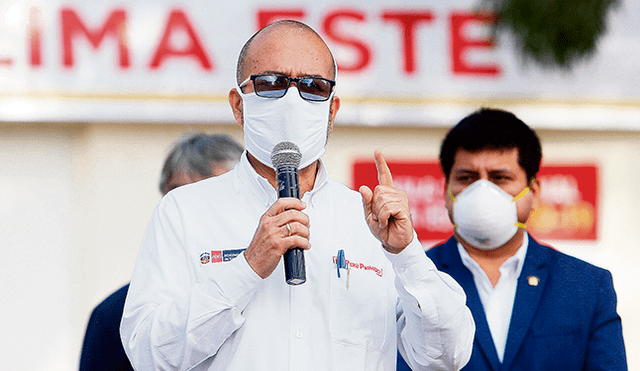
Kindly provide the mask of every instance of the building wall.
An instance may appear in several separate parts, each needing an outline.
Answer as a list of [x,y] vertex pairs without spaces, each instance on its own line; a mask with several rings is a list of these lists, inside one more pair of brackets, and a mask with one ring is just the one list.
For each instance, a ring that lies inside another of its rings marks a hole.
[[[171,143],[184,133],[196,131],[229,133],[242,142],[242,128],[230,124],[208,125],[132,124],[0,124],[0,241],[3,257],[0,261],[0,311],[2,315],[0,349],[4,350],[0,362],[0,369],[69,370],[77,368],[84,331],[92,308],[109,294],[128,282],[145,227],[160,197],[158,182],[162,163]],[[640,264],[640,250],[633,245],[640,239],[640,229],[636,227],[636,212],[640,207],[640,175],[637,168],[640,155],[640,132],[539,130],[547,162],[596,162],[600,167],[600,226],[598,241],[593,243],[551,243],[557,248],[611,270],[619,299],[618,310],[622,317],[630,370],[640,370],[640,356],[631,351],[640,347],[640,317],[633,311],[640,306],[640,295],[635,288],[635,270]],[[351,162],[357,158],[372,158],[374,148],[380,148],[388,159],[436,160],[444,128],[366,127],[339,126],[332,135],[324,158],[332,177],[351,185]]]

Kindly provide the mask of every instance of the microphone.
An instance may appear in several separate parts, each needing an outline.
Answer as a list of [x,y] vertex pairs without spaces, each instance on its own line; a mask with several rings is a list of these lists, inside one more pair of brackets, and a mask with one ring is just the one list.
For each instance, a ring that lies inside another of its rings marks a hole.
[[[278,193],[278,198],[289,197],[294,197],[300,199],[300,195],[298,173],[298,168],[302,156],[297,145],[288,141],[284,141],[277,144],[273,149],[270,157],[273,165],[276,170]],[[292,285],[298,285],[304,283],[306,280],[305,262],[302,248],[297,247],[287,250],[284,255],[285,277],[287,284]]]

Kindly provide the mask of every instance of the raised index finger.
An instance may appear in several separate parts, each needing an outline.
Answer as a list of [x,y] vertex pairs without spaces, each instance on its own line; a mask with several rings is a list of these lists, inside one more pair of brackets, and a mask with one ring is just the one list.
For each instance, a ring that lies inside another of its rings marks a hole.
[[391,173],[389,168],[382,154],[381,150],[377,149],[374,151],[374,155],[377,171],[378,169],[378,181],[380,185],[383,185],[393,187],[393,181]]

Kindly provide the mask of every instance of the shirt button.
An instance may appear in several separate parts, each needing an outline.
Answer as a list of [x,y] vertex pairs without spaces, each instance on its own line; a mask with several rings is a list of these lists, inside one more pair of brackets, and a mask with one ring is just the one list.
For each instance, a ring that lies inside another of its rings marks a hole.
[[300,339],[303,337],[303,333],[299,331],[296,333],[296,337]]

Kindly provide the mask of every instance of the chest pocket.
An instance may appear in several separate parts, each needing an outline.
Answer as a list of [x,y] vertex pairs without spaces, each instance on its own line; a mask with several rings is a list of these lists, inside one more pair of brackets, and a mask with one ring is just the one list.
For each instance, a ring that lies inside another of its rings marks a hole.
[[388,335],[391,330],[395,331],[395,327],[390,323],[389,316],[394,316],[394,302],[387,278],[379,276],[375,270],[360,268],[351,268],[349,275],[346,269],[341,269],[341,277],[337,278],[337,273],[334,267],[331,277],[330,304],[330,330],[333,340],[339,343],[363,347],[369,350],[381,350]]

